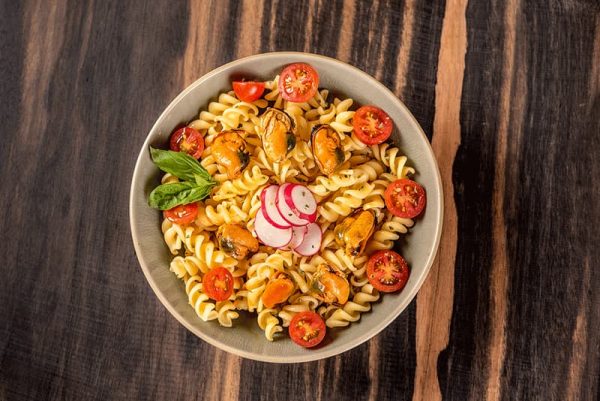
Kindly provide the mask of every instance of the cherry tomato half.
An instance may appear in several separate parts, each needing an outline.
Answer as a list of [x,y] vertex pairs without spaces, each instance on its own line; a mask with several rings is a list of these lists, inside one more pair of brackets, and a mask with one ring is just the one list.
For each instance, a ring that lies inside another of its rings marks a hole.
[[204,140],[201,134],[196,130],[189,127],[184,127],[177,130],[171,135],[170,142],[170,149],[177,152],[185,152],[196,159],[200,158],[204,150]]
[[174,207],[170,209],[163,212],[165,218],[176,224],[183,225],[189,224],[193,222],[196,218],[198,214],[198,203],[189,203],[191,204],[179,205]]
[[224,267],[219,267],[211,270],[204,275],[203,282],[203,291],[212,299],[216,301],[223,301],[228,299],[232,295],[234,282],[232,274]]
[[284,68],[280,76],[278,85],[279,91],[283,99],[293,102],[299,103],[308,101],[315,95],[318,89],[319,80],[319,76],[316,70],[308,64],[304,63],[294,63]]
[[391,119],[386,112],[379,108],[374,106],[363,106],[356,111],[353,118],[353,126],[356,136],[364,143],[368,145],[376,145],[384,142],[390,137],[392,130],[392,123]]
[[326,328],[325,323],[321,317],[321,316],[314,312],[310,311],[304,311],[306,312],[301,312],[295,315],[292,319],[289,326],[289,333],[292,340],[299,345],[308,348],[316,346],[324,339],[326,332]]
[[262,95],[265,89],[265,82],[247,81],[234,81],[232,84],[234,92],[239,99],[246,102],[252,102],[259,99]]
[[396,216],[404,218],[412,218],[418,216],[423,210],[426,204],[426,194],[424,188],[417,183],[409,179],[399,179],[388,185],[384,194],[385,202],[386,206],[390,212]]
[[406,262],[402,256],[395,252],[390,250],[381,250],[372,255],[368,262],[367,269],[367,277],[372,286],[382,292],[394,292],[403,289],[407,282],[410,274],[409,268]]

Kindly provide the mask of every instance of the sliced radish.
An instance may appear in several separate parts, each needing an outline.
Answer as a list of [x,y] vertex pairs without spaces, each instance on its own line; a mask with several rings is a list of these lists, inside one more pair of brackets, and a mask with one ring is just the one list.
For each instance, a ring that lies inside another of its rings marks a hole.
[[276,205],[276,201],[279,187],[278,185],[270,185],[262,190],[260,197],[261,201],[261,209],[266,220],[272,225],[277,228],[288,228],[292,225],[286,221],[281,215]]
[[294,251],[303,256],[311,256],[317,253],[320,249],[321,244],[322,240],[322,234],[321,229],[319,225],[315,223],[311,223],[307,225],[307,231],[301,244],[294,249]]
[[277,208],[282,216],[286,221],[292,225],[297,226],[305,226],[310,223],[308,220],[300,218],[292,208],[288,204],[285,199],[285,191],[289,186],[294,184],[289,183],[285,183],[279,187],[276,202]]
[[286,246],[292,240],[292,228],[281,229],[274,226],[269,223],[264,216],[262,210],[259,210],[256,216],[254,226],[255,231],[259,240],[265,245],[278,248]]
[[308,230],[306,226],[295,226],[297,227],[292,227],[292,238],[287,247],[293,250],[295,248],[301,244],[304,238],[304,237]]
[[317,210],[317,203],[311,191],[305,186],[297,184],[292,184],[285,187],[284,196],[287,205],[289,206],[293,213],[301,219],[306,220],[312,223],[316,220]]

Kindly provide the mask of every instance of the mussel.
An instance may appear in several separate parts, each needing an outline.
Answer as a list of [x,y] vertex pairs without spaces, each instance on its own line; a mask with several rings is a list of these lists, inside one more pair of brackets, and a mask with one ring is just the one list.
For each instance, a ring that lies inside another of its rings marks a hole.
[[330,126],[326,124],[314,126],[311,134],[312,150],[317,165],[324,175],[330,175],[341,166],[341,164],[345,161],[345,157],[340,137],[338,133]]
[[244,227],[238,224],[223,224],[216,233],[218,243],[221,250],[238,260],[244,259],[250,253],[254,253],[258,251],[259,245],[258,240]]
[[292,150],[296,144],[296,134],[295,136],[296,126],[292,117],[285,112],[269,107],[261,117],[260,121],[262,129],[262,138],[263,147],[268,158],[274,162],[279,162],[284,160],[288,152]]
[[268,108],[261,117],[260,122],[262,129],[262,139],[263,147],[268,158],[273,162],[279,162],[284,160],[288,152],[292,150],[296,144],[296,134],[295,136],[296,126],[292,117],[285,112],[272,108]]
[[350,286],[348,281],[342,272],[327,264],[322,264],[318,266],[316,271],[311,280],[312,294],[315,298],[327,303],[334,303],[342,305],[347,302],[350,294]]
[[214,156],[218,164],[224,167],[227,171],[227,175],[229,179],[234,179],[240,176],[242,172],[249,163],[250,157],[245,141],[242,135],[245,132],[242,130],[230,130],[224,131],[217,135],[211,147]]
[[278,304],[286,301],[293,293],[295,289],[294,283],[287,274],[279,272],[273,278],[269,280],[261,297],[264,307],[271,308]]
[[334,233],[336,243],[345,250],[346,254],[353,256],[358,256],[363,252],[367,242],[373,233],[375,228],[376,221],[376,217],[372,210],[357,209],[354,213],[347,217],[335,228]]

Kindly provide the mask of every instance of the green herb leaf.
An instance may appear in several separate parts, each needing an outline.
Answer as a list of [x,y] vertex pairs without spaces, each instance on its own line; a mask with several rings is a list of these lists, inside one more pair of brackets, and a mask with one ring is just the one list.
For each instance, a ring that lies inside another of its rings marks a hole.
[[[184,152],[176,152],[168,150],[161,150],[150,147],[151,156],[154,163],[162,170],[175,176],[184,181],[194,181],[201,185],[205,183],[214,183],[214,181],[210,175],[201,165],[197,160]],[[202,180],[196,178],[201,176]]]
[[162,210],[167,210],[179,205],[187,204],[199,201],[205,198],[209,195],[214,184],[197,185],[195,182],[176,182],[174,183],[162,184],[154,189],[149,196],[148,202],[149,206]]

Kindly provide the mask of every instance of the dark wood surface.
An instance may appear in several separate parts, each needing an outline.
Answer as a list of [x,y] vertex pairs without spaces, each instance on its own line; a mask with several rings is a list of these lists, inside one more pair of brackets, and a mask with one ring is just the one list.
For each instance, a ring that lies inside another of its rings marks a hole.
[[[600,4],[596,1],[574,0],[346,1],[5,1],[0,1],[0,257],[0,400],[173,400],[178,399],[223,400],[594,400],[600,399]],[[296,50],[325,54],[350,63],[377,77],[408,105],[431,139],[438,158],[446,192],[445,226],[438,258],[424,287],[405,313],[374,339],[340,356],[319,362],[291,365],[273,365],[241,359],[211,347],[187,331],[161,305],[142,276],[132,245],[128,220],[129,187],[136,156],[149,129],[165,106],[186,86],[211,69],[242,56],[276,50]]]

